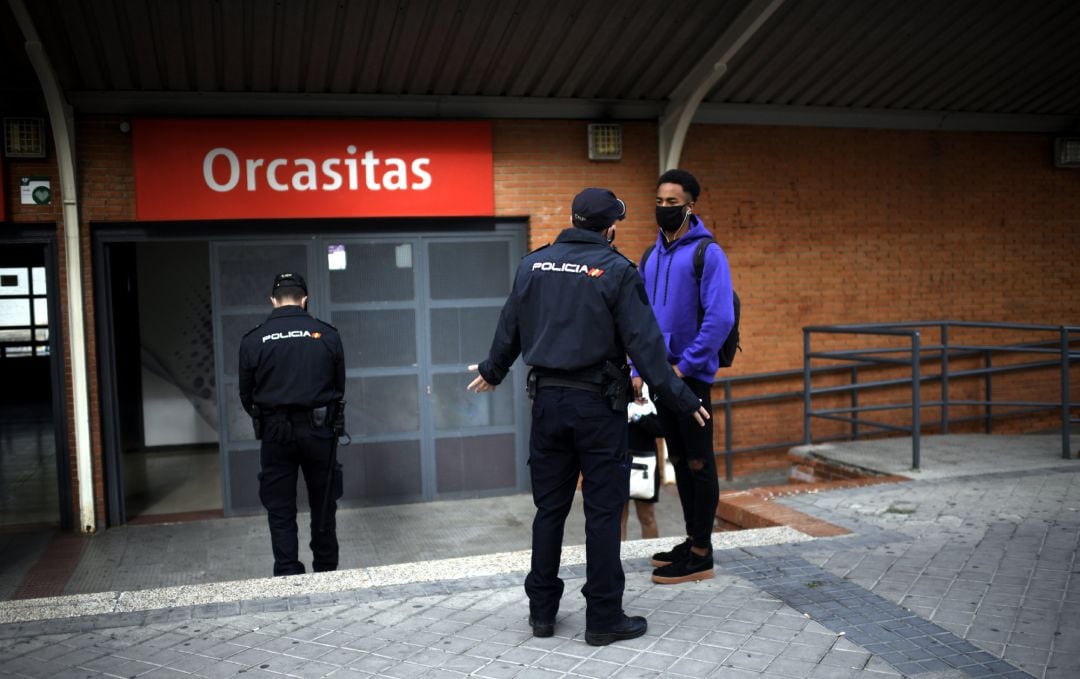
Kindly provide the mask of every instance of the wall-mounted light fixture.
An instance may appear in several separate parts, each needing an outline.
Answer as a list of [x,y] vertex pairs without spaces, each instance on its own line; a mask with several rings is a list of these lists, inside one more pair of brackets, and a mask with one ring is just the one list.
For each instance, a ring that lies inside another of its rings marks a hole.
[[44,118],[11,118],[4,118],[4,148],[5,156],[9,158],[42,158],[46,156],[45,145]]
[[1060,137],[1055,139],[1054,148],[1054,163],[1056,167],[1063,168],[1080,168],[1080,137]]
[[622,156],[622,146],[621,125],[617,123],[607,123],[603,124],[588,124],[588,156],[590,160],[620,160]]

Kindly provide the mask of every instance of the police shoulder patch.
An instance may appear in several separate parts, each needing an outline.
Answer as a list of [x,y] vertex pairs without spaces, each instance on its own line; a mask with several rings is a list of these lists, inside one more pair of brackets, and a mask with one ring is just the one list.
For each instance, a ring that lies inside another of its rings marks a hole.
[[522,258],[527,257],[548,247],[552,244],[550,243],[541,246],[525,254]]
[[623,260],[630,264],[633,268],[637,269],[637,264],[631,259],[627,257],[622,253],[616,249],[612,248],[613,253],[615,254]]

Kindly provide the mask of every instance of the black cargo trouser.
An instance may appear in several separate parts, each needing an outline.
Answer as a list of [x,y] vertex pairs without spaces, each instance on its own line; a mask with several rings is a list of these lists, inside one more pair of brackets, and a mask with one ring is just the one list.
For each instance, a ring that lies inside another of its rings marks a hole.
[[[713,419],[706,420],[705,426],[699,426],[691,415],[681,415],[658,404],[657,408],[660,424],[667,448],[667,456],[673,465],[687,533],[694,547],[711,549],[711,540],[719,498],[719,485],[713,445]],[[691,378],[683,378],[684,383],[701,399],[701,404],[711,413],[711,384]],[[700,460],[704,466],[698,470],[692,469],[687,462],[692,459]]]
[[621,619],[624,578],[620,555],[621,519],[623,508],[628,498],[630,461],[627,446],[627,424],[625,411],[613,411],[606,400],[596,393],[567,387],[547,387],[538,390],[533,404],[529,462],[534,503],[537,509],[533,525],[531,570],[525,581],[525,589],[530,601],[530,613],[534,620],[546,622],[555,620],[564,586],[558,575],[565,522],[572,505],[580,472],[583,476],[582,488],[586,528],[586,582],[582,589],[586,602],[586,629],[600,632],[609,631]]
[[[312,426],[309,413],[292,413],[287,415],[272,415],[265,420],[262,440],[259,497],[267,512],[274,560],[274,576],[301,574],[306,571],[298,555],[297,498],[298,470],[303,471],[310,506],[312,567],[315,572],[336,570],[338,564],[339,552],[336,530],[336,501],[343,494],[341,465],[336,463],[331,485],[327,488],[328,473],[334,436],[329,424],[316,428]],[[323,509],[329,510],[324,524]],[[326,494],[329,490],[331,497],[327,501]]]

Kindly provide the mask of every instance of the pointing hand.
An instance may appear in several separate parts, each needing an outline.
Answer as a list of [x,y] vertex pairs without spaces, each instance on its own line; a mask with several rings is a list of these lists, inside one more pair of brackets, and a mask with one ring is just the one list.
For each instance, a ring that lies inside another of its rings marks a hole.
[[[477,393],[492,391],[496,390],[496,385],[493,385],[486,381],[483,376],[478,374],[476,378],[471,381],[466,390],[474,391]],[[478,364],[473,364],[468,366],[468,370],[479,372],[478,368]]]

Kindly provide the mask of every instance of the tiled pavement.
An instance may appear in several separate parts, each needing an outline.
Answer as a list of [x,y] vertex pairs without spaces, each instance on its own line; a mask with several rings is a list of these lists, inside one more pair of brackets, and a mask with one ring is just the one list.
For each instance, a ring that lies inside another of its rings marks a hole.
[[[621,677],[686,676],[881,677],[901,675],[857,644],[814,621],[737,576],[719,574],[713,581],[689,587],[653,586],[643,560],[628,575],[626,609],[647,616],[651,625],[646,637],[601,648],[583,643],[584,612],[581,597],[566,596],[554,638],[533,639],[522,614],[526,606],[519,576],[497,576],[486,580],[388,588],[319,602],[283,601],[231,616],[208,610],[162,612],[160,621],[143,620],[127,627],[102,619],[72,623],[36,623],[36,634],[4,638],[4,672],[24,676],[100,677],[179,677],[189,673],[214,679],[236,675],[269,677],[291,676],[488,677]],[[568,592],[583,584],[579,573],[568,572]]]
[[828,573],[901,606],[997,656],[1002,657],[1035,676],[1080,677],[1080,477],[1077,462],[1064,462],[1067,466],[1035,470],[1002,472],[879,487],[867,492],[841,492],[784,498],[784,504],[859,530],[865,544],[860,548],[838,551],[824,549],[825,540],[805,547],[800,555]]
[[879,677],[1080,677],[1080,461],[995,474],[992,455],[1024,456],[1022,436],[980,442],[988,456],[966,475],[787,497],[776,501],[853,530],[849,536],[718,550],[715,580],[679,586],[653,585],[645,558],[627,559],[626,610],[649,618],[647,636],[596,649],[583,643],[582,565],[564,567],[567,586],[554,638],[536,639],[529,635],[520,564],[503,573],[306,594],[309,575],[296,579],[296,594],[226,599],[222,602],[0,625],[0,675],[37,677],[349,677]]

